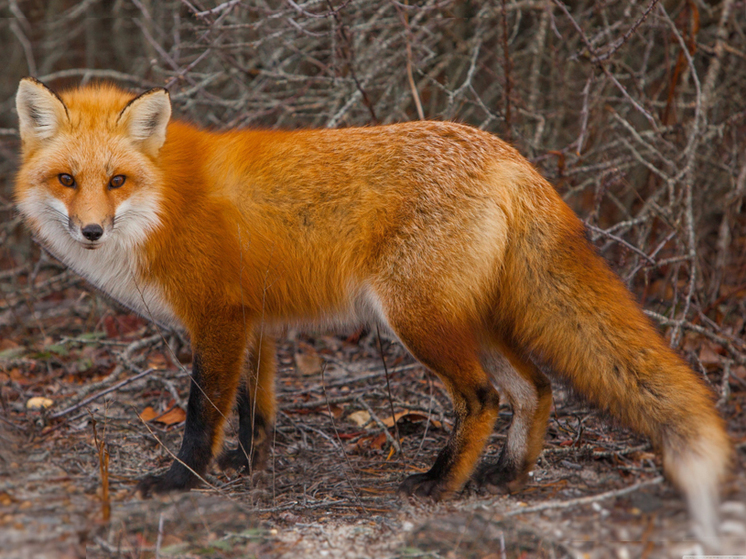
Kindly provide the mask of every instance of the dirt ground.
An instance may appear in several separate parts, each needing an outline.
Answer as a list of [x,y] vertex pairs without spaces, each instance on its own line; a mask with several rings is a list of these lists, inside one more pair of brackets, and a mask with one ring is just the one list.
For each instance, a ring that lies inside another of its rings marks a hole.
[[[188,383],[189,347],[178,333],[164,332],[110,304],[87,288],[83,281],[42,255],[32,262],[0,272],[3,297],[0,318],[1,451],[0,456],[0,557],[17,559],[189,557],[334,558],[595,558],[680,557],[705,551],[692,538],[683,501],[670,484],[662,480],[659,460],[645,441],[604,418],[559,386],[555,386],[555,401],[544,452],[526,489],[515,496],[488,496],[469,486],[453,500],[436,505],[399,499],[395,490],[405,475],[427,470],[451,429],[450,403],[441,384],[392,341],[384,338],[385,372],[375,332],[360,331],[350,336],[288,334],[278,343],[280,412],[267,471],[247,475],[210,471],[208,485],[186,494],[141,501],[134,493],[135,482],[148,472],[168,466],[180,442]],[[738,449],[734,476],[726,489],[723,510],[724,553],[746,553],[746,419],[746,369],[728,361],[693,334],[685,342],[721,398],[720,405]],[[504,407],[485,459],[495,459],[510,421],[510,409]],[[233,442],[235,425],[229,426],[228,443]],[[391,446],[400,438],[401,453]]]

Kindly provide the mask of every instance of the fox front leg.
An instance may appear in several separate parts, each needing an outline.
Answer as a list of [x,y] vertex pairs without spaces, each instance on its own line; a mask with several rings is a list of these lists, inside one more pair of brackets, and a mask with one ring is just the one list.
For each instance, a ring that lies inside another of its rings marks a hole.
[[196,486],[204,475],[213,456],[221,447],[224,423],[233,405],[241,374],[242,361],[246,342],[242,321],[224,319],[212,322],[192,336],[193,352],[193,366],[185,429],[181,447],[176,459],[164,474],[146,476],[138,485],[138,491],[145,497],[153,493],[187,490]]

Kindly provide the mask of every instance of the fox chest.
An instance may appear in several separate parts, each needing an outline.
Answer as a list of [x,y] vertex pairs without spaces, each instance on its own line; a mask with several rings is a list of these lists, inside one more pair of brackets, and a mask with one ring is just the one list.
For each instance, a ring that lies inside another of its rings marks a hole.
[[66,242],[60,246],[52,241],[47,247],[51,253],[101,291],[126,307],[147,319],[166,327],[177,327],[181,324],[159,285],[143,281],[135,255],[119,246],[103,246],[97,250],[87,250],[77,245]]

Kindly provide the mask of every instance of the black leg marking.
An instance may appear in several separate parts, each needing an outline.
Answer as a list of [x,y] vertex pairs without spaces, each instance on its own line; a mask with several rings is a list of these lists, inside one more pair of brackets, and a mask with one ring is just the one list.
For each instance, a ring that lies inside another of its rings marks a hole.
[[484,463],[480,466],[475,474],[474,478],[478,485],[484,487],[489,491],[496,494],[503,493],[514,493],[521,490],[529,478],[530,465],[518,464],[510,457],[506,447],[503,447],[497,461],[493,463]]
[[264,416],[258,410],[254,410],[248,389],[244,384],[240,389],[237,401],[237,409],[239,417],[238,447],[223,453],[218,459],[218,465],[223,470],[233,469],[238,472],[243,471],[252,472],[258,469],[262,469],[266,463],[270,438],[271,427]]
[[185,428],[182,445],[175,461],[165,473],[158,475],[149,475],[138,484],[137,489],[145,498],[152,493],[165,493],[170,491],[185,490],[195,487],[200,481],[192,471],[200,476],[204,474],[212,457],[212,447],[215,425],[210,425],[208,410],[207,406],[212,406],[205,396],[203,392],[205,386],[203,370],[199,354],[195,352]]
[[450,439],[448,444],[440,451],[431,469],[425,473],[408,476],[399,486],[398,491],[403,496],[429,497],[435,500],[440,500],[444,478],[452,465],[455,453]]

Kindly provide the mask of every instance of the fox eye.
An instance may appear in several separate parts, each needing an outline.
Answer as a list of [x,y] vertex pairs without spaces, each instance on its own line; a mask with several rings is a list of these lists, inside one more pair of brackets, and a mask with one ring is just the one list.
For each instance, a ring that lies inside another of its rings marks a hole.
[[121,187],[125,182],[126,178],[124,175],[117,175],[113,177],[112,177],[109,184],[109,187],[113,189]]
[[63,173],[58,175],[58,179],[62,185],[66,187],[73,188],[76,186],[75,179],[69,174]]

